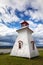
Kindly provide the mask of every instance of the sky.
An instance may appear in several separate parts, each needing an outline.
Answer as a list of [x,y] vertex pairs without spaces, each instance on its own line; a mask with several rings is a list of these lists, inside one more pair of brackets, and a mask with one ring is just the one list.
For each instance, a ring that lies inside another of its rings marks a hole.
[[37,45],[38,44],[43,44],[43,0],[16,0],[18,1],[14,0],[0,0],[0,46],[3,45],[13,45],[13,44],[15,41],[18,34],[16,31],[17,29],[21,28],[20,23],[22,21],[26,20],[29,24],[29,28],[33,30],[34,32],[32,35]]

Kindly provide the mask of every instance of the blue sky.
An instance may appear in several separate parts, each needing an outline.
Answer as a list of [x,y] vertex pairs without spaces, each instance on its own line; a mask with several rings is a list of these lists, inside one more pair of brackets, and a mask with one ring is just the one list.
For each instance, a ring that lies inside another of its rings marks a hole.
[[[20,28],[21,27],[20,22],[25,20],[30,24],[29,27],[31,29],[34,31],[33,36],[34,39],[37,44],[43,44],[43,0],[38,1],[40,0],[17,0],[19,1],[13,0],[0,0],[0,45],[12,45],[14,42],[17,36],[17,34],[16,30]],[[8,42],[9,43],[2,43],[4,42]],[[10,41],[11,42],[9,42],[9,41]]]

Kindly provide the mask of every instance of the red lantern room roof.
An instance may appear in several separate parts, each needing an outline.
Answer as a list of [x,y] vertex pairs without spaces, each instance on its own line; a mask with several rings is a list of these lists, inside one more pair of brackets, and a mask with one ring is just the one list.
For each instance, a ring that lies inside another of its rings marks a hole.
[[20,23],[22,27],[21,29],[17,30],[17,32],[23,29],[27,29],[33,33],[33,32],[30,28],[29,30],[29,25],[28,27],[29,23],[25,21],[21,22]]
[[23,21],[22,23],[21,21],[21,26],[25,26],[29,25],[29,23],[25,21]]

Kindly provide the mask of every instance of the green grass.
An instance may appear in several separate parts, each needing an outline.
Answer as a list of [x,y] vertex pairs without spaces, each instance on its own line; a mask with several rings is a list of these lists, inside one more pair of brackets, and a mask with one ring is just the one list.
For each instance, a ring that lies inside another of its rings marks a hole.
[[17,57],[12,57],[8,54],[0,55],[0,65],[43,65],[43,50],[41,50],[40,52],[39,50],[40,56],[35,58],[30,59]]

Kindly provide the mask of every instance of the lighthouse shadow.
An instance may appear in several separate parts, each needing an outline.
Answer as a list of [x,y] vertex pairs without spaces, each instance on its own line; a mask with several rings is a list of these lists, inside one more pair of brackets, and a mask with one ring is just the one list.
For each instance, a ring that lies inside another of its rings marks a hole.
[[22,57],[18,57],[20,58],[30,60],[43,60],[43,56],[35,56],[37,57],[30,58]]
[[37,60],[41,60],[39,61],[43,60],[43,56],[36,56],[38,57],[34,57],[29,60],[35,60],[33,61]]

